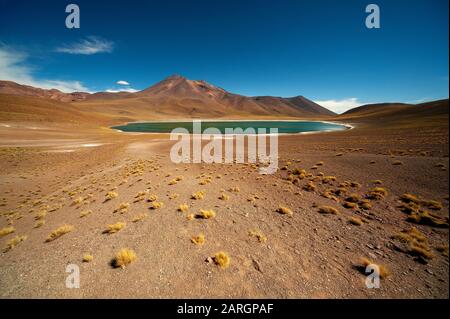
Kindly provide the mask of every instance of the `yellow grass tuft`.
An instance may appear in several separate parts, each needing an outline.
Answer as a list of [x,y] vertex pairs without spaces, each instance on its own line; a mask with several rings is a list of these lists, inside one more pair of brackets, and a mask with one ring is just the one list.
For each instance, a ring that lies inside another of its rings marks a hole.
[[138,258],[137,257],[134,251],[130,249],[126,248],[122,249],[117,253],[113,262],[114,267],[119,268],[124,268],[132,262],[136,260]]
[[180,204],[179,208],[178,206],[178,211],[185,213],[186,212],[189,210],[189,205],[185,204]]
[[293,215],[293,211],[290,208],[280,205],[277,209],[276,211],[281,214],[286,215],[292,216]]
[[405,203],[411,203],[419,204],[420,202],[420,201],[417,196],[407,193],[404,194],[400,196],[400,200]]
[[226,195],[228,194],[222,193],[219,197],[220,200],[225,200],[223,201],[228,200],[229,200],[230,196]]
[[187,220],[193,220],[195,217],[195,215],[193,214],[189,214],[186,216]]
[[34,226],[34,228],[38,228],[42,227],[45,223],[45,220],[38,220]]
[[221,252],[216,253],[213,259],[216,264],[222,268],[226,268],[229,267],[230,263],[230,258],[226,252],[221,251]]
[[442,203],[439,202],[434,200],[425,200],[421,202],[422,206],[426,207],[433,210],[441,210],[443,207]]
[[349,219],[349,223],[357,226],[361,226],[363,223],[363,221],[358,217],[352,217]]
[[137,222],[141,221],[147,217],[148,217],[148,214],[144,213],[141,214],[137,215],[132,219],[133,224],[134,223],[138,223]]
[[83,262],[88,263],[92,261],[94,257],[92,255],[88,254],[87,254],[85,255],[84,255],[82,260]]
[[87,216],[91,214],[92,214],[92,210],[84,210],[86,211],[82,211],[80,214],[80,218],[86,217]]
[[311,192],[316,190],[316,185],[311,181],[308,182],[308,183],[303,186],[303,188],[305,191],[309,191]]
[[15,232],[15,228],[13,227],[6,227],[1,229],[0,230],[0,238],[12,233]]
[[252,236],[257,238],[259,242],[261,242],[262,243],[267,241],[267,237],[264,235],[258,230],[250,230],[249,232],[249,236]]
[[46,217],[47,213],[47,211],[46,210],[42,210],[35,216],[35,220],[42,220]]
[[432,259],[434,256],[428,244],[428,241],[424,234],[422,233],[414,227],[407,230],[403,230],[399,233],[398,233],[392,237],[404,243],[408,244],[409,248],[408,252],[410,255],[417,256],[427,259]]
[[164,205],[164,203],[163,202],[159,202],[153,201],[151,204],[150,209],[155,210],[163,207]]
[[150,202],[154,202],[158,200],[158,196],[154,194],[152,195],[150,195],[148,201]]
[[236,193],[240,192],[240,188],[237,186],[233,186],[235,187],[232,187],[228,190],[231,192],[235,192]]
[[205,242],[205,235],[201,233],[196,236],[194,236],[191,238],[191,242],[197,245],[203,245]]
[[349,202],[345,201],[342,205],[344,207],[350,209],[357,209],[359,207],[358,204],[353,202]]
[[372,203],[371,205],[370,201],[364,199],[359,202],[359,207],[362,209],[366,210],[370,210],[372,207]]
[[200,210],[200,213],[198,215],[199,218],[208,219],[213,218],[217,215],[216,214],[213,210]]
[[126,223],[122,222],[118,222],[114,224],[109,224],[104,232],[105,233],[112,234],[116,233],[122,229],[126,226]]
[[46,242],[50,242],[57,239],[65,234],[69,233],[69,232],[73,231],[74,227],[75,226],[69,225],[63,225],[55,230],[50,234],[46,240]]
[[4,252],[7,252],[12,249],[20,243],[26,240],[27,238],[27,236],[17,236],[8,241],[6,247],[4,248]]
[[449,226],[448,218],[445,219],[439,216],[429,212],[425,211],[418,211],[410,214],[407,218],[408,221],[418,224],[426,225],[434,227],[448,228]]
[[340,213],[339,212],[336,208],[329,206],[322,206],[317,210],[322,214],[332,214],[336,215]]
[[109,191],[106,195],[105,201],[108,201],[113,199],[117,197],[118,197],[118,193],[113,191]]
[[191,195],[191,199],[199,200],[204,198],[205,194],[205,192],[203,191],[198,191],[196,192]]
[[366,196],[370,199],[379,200],[383,199],[388,195],[388,191],[384,188],[380,187],[375,187],[377,188],[374,188],[368,192],[368,196]]

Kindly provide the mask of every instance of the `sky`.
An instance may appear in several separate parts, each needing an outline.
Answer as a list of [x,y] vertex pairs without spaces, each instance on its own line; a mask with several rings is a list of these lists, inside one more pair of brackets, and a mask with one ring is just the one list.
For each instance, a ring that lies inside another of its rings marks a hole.
[[[250,96],[269,95],[287,97],[302,95],[339,113],[356,106],[369,103],[392,102],[418,103],[448,97],[449,74],[448,55],[448,0],[308,0],[192,0],[176,1],[130,0],[126,1],[44,0],[37,1],[0,0],[0,80],[8,80],[44,88],[56,88],[65,92],[80,91],[134,91],[144,89],[173,74],[179,74],[190,79],[203,80],[234,93]],[[69,3],[76,3],[80,9],[80,29],[68,29],[64,23],[68,14],[64,11]],[[366,28],[366,6],[374,2],[380,9],[380,28]]]

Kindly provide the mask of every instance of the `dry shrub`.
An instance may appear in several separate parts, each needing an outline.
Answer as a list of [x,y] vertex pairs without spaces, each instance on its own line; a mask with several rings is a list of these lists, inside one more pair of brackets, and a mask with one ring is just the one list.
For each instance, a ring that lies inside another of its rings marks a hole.
[[281,214],[286,215],[292,216],[293,215],[293,211],[289,208],[281,205],[280,204],[276,211]]
[[6,227],[1,229],[0,230],[0,238],[12,233],[15,232],[15,228],[13,227]]
[[308,183],[303,186],[303,188],[305,191],[309,191],[310,192],[315,191],[317,187],[316,186],[312,181],[309,181]]
[[339,212],[336,208],[329,206],[322,206],[317,210],[322,214],[332,214],[336,215],[340,213]]
[[118,197],[118,193],[117,192],[109,191],[106,195],[105,201],[108,201],[113,199],[117,197]]
[[148,217],[148,214],[144,213],[141,214],[137,215],[132,219],[133,224],[134,223],[138,223],[137,222],[141,221],[147,217]]
[[363,225],[363,220],[362,222],[361,218],[357,217],[352,217],[349,219],[349,223],[354,225],[359,226]]
[[262,243],[267,241],[267,237],[263,234],[262,233],[261,231],[257,230],[250,230],[249,232],[249,236],[257,237],[258,241]]
[[82,218],[91,214],[92,214],[92,210],[86,210],[81,212],[80,213],[80,218]]
[[210,219],[215,217],[216,215],[215,211],[211,210],[200,210],[200,213],[196,216],[199,218],[206,219]]
[[51,233],[50,234],[46,240],[46,242],[50,242],[55,240],[64,235],[74,230],[74,226],[66,224],[58,228]]
[[198,191],[196,192],[191,195],[191,199],[199,200],[204,198],[205,194],[205,192],[203,191]]
[[132,262],[136,260],[138,258],[137,257],[134,251],[130,249],[126,248],[124,248],[119,251],[116,255],[113,261],[113,266],[116,268],[124,268]]
[[164,205],[164,203],[162,202],[158,202],[155,201],[151,202],[151,204],[150,209],[155,210],[163,207]]
[[186,212],[189,210],[189,205],[187,204],[180,204],[179,208],[178,206],[178,211],[185,213]]
[[191,238],[191,242],[197,245],[203,245],[205,242],[205,235],[201,233],[196,236],[194,236]]
[[126,223],[122,222],[118,222],[114,224],[109,224],[104,232],[105,233],[112,234],[116,233],[122,229],[126,226]]
[[4,248],[4,252],[7,252],[12,249],[20,243],[26,240],[27,238],[27,236],[17,236],[8,241],[6,247]]
[[221,251],[221,252],[216,253],[213,258],[214,262],[219,266],[222,268],[226,268],[229,267],[230,263],[230,258],[226,252]]
[[367,198],[375,200],[380,200],[385,198],[388,194],[387,190],[385,188],[377,187],[375,188],[374,188],[368,192]]
[[85,254],[83,257],[82,261],[86,263],[88,263],[92,261],[94,257],[93,256],[89,254]]

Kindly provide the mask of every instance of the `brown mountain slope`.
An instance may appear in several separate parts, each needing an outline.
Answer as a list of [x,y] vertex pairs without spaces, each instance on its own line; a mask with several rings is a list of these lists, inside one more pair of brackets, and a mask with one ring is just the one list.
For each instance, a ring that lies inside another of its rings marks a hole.
[[146,89],[136,93],[129,93],[115,96],[94,94],[78,105],[103,113],[107,113],[113,116],[125,116],[131,119],[165,118],[169,117],[176,118],[190,118],[201,117],[214,118],[259,116],[264,117],[297,117],[320,118],[334,115],[334,113],[301,96],[291,98],[269,97],[248,97],[232,93],[201,80],[190,80],[178,75],[169,77]]
[[24,96],[5,94],[0,94],[0,121],[30,122],[79,123],[98,123],[105,120],[100,116],[91,114],[87,114],[78,110],[71,104],[47,98],[43,98],[32,96]]
[[65,102],[70,102],[82,100],[87,99],[85,98],[91,94],[82,92],[64,93],[56,89],[47,90],[30,86],[24,85],[19,84],[11,81],[0,81],[0,94],[5,94],[23,96],[30,96],[44,98]]
[[404,127],[409,126],[448,126],[449,104],[449,100],[445,99],[414,105],[415,104],[388,103],[364,105],[350,110],[335,118],[335,119],[374,124],[385,126],[391,126],[395,125]]

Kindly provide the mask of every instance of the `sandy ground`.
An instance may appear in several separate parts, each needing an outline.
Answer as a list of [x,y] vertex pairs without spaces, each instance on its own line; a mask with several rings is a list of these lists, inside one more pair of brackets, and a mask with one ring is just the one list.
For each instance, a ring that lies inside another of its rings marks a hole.
[[[26,123],[8,123],[0,126],[0,229],[13,225],[16,232],[0,237],[0,297],[5,298],[102,298],[372,298],[449,298],[448,229],[448,127],[419,129],[378,129],[365,125],[349,131],[280,137],[280,169],[275,175],[260,175],[256,166],[239,164],[173,164],[168,157],[171,143],[165,135],[127,134],[105,129],[41,125],[36,127]],[[399,195],[411,193],[425,200],[436,200],[444,207],[431,212],[447,223],[447,227],[433,227],[407,221],[408,215],[401,211]],[[426,237],[432,259],[415,257],[395,235],[414,226]],[[364,275],[357,267],[362,256],[389,269],[390,275],[383,279],[379,289],[366,289]],[[364,198],[373,187],[384,187],[388,193],[384,198],[370,201],[372,209],[346,208],[341,205],[349,194],[355,193]],[[138,258],[124,269],[112,267],[111,262],[118,251],[126,246],[135,251]],[[80,289],[68,289],[65,285],[67,264],[77,264],[80,268]],[[348,193],[333,200],[321,195],[328,189],[335,189],[345,181],[358,183],[345,186]],[[45,242],[51,231],[65,224],[74,226],[74,230],[51,242]],[[231,259],[229,268],[221,269],[210,259],[219,251],[225,251]],[[214,210],[217,216],[211,219],[187,219],[188,214],[197,214],[201,209]],[[311,175],[293,183],[287,179],[296,167]],[[114,234],[103,233],[107,225],[125,221],[126,227]],[[12,238],[24,235],[28,237],[9,251],[2,250]],[[338,215],[321,215],[317,209],[325,205],[339,209]],[[207,241],[202,245],[195,245],[190,238],[203,232]],[[150,195],[157,195],[162,208],[151,210]],[[36,229],[37,214],[46,211],[44,224]],[[293,216],[280,214],[276,211],[280,205],[290,208]],[[204,190],[204,199],[191,200],[191,193]],[[307,192],[304,187],[312,178],[317,190]],[[260,242],[257,237],[248,234],[255,229],[267,239]],[[107,191],[117,192],[118,197],[105,202]],[[359,227],[348,222],[353,216],[364,221]],[[122,202],[130,204],[126,211],[115,212]],[[91,254],[94,259],[90,263],[82,262],[84,254]],[[177,210],[180,204],[190,205],[186,213]],[[337,178],[326,184],[321,174]],[[81,218],[80,212],[92,209],[91,215]],[[134,217],[147,214],[141,221],[133,222]],[[218,199],[223,192],[229,196],[228,200]],[[183,178],[174,184],[169,183],[179,175]],[[147,192],[142,198],[136,197],[139,192]]]

